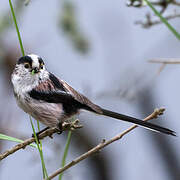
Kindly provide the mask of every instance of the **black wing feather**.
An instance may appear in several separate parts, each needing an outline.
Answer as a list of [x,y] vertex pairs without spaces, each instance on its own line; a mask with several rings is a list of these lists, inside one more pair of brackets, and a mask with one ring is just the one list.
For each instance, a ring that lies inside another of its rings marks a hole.
[[55,88],[59,90],[66,91],[63,85],[56,76],[55,76],[51,73],[49,73],[49,77]]
[[31,97],[37,100],[41,100],[49,103],[63,103],[72,102],[73,100],[72,96],[69,94],[63,91],[40,91],[33,89],[33,90],[29,92],[30,97]]
[[77,112],[78,112],[79,109],[84,108],[84,105],[74,99],[71,95],[66,92],[62,91],[47,91],[49,92],[33,90],[29,92],[30,97],[34,99],[39,100],[50,103],[61,103],[66,114],[73,114]]

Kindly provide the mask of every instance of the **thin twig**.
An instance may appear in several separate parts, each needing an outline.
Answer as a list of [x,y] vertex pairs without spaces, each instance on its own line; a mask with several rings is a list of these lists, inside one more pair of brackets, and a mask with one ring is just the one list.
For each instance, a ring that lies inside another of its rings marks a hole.
[[178,2],[174,0],[172,0],[172,2],[171,3],[177,6],[180,6],[180,2]]
[[171,59],[173,58],[169,59],[165,59],[167,60],[163,59],[165,60],[161,59],[154,59],[147,61],[151,63],[165,64],[180,64],[180,60],[176,59]]
[[159,69],[157,74],[159,75],[165,67],[167,64],[180,64],[180,60],[171,58],[172,59],[165,59],[167,60],[163,59],[154,59],[147,61],[151,63],[161,64],[160,68]]
[[[163,22],[160,20],[152,20],[150,15],[148,14],[147,13],[146,18],[147,20],[144,22],[140,20],[135,22],[135,24],[140,25],[144,28],[149,28],[154,25],[160,24]],[[177,13],[173,14],[163,17],[167,20],[171,20],[172,19],[179,18],[180,16],[180,14],[175,14]]]
[[[26,140],[22,143],[20,143],[16,145],[10,149],[5,151],[4,153],[0,154],[0,160],[1,160],[12,154],[21,149],[23,149],[28,145],[34,142],[35,142],[35,138],[30,138]],[[82,125],[78,125],[79,120],[75,120],[75,121],[70,124],[71,123],[63,123],[62,127],[63,131],[68,130],[73,130],[75,129],[82,128]],[[57,128],[51,128],[40,134],[38,138],[41,139],[45,139],[43,138],[50,136],[48,137],[52,137],[53,134],[58,132]]]
[[159,69],[157,73],[158,76],[164,69],[166,65],[167,64],[162,64]]
[[149,7],[154,13],[158,18],[159,16],[159,18],[164,24],[164,26],[165,24],[167,28],[175,35],[178,40],[180,40],[180,35],[178,31],[176,31],[176,30],[173,26],[172,27],[170,23],[169,25],[169,23],[158,11],[149,1],[150,0],[144,0],[144,2],[146,2]]
[[[75,165],[81,161],[87,158],[93,154],[100,151],[102,149],[108,145],[120,139],[125,135],[129,133],[131,131],[137,127],[139,127],[136,125],[134,125],[132,126],[120,134],[119,134],[111,139],[107,141],[105,140],[104,140],[99,144],[85,153],[80,156],[72,161],[62,168],[61,168],[57,170],[49,176],[49,179],[53,179],[55,177],[59,174],[66,170]],[[163,108],[159,108],[161,109],[155,109],[153,113],[145,118],[144,121],[146,121],[156,118],[160,115],[162,115],[165,109]]]
[[[165,1],[159,0],[161,1],[148,1],[154,6],[158,6],[163,8],[169,6],[169,5],[180,6],[180,2],[178,2],[174,0],[169,1],[163,0]],[[146,4],[142,1],[144,0],[139,1],[141,0],[130,0],[128,1],[127,2],[127,6],[132,7],[130,6],[137,8],[141,8],[146,7]]]

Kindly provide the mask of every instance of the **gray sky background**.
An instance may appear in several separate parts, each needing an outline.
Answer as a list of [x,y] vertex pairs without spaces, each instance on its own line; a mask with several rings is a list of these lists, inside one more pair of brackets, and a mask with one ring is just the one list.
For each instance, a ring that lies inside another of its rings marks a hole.
[[[180,71],[178,65],[168,65],[158,77],[156,74],[160,65],[150,64],[147,61],[152,58],[180,58],[179,42],[171,32],[163,25],[159,25],[147,30],[133,24],[137,20],[143,19],[148,8],[141,10],[126,7],[125,1],[100,1],[88,0],[84,1],[78,0],[73,1],[76,6],[77,16],[80,26],[90,42],[91,48],[89,54],[84,56],[78,53],[73,48],[70,41],[63,33],[59,31],[57,24],[57,18],[61,10],[62,2],[57,0],[51,1],[38,0],[29,4],[24,10],[23,16],[18,19],[20,29],[26,53],[34,53],[40,55],[45,61],[48,70],[52,72],[70,84],[79,91],[87,95],[98,104],[115,111],[141,118],[144,118],[136,105],[137,101],[136,96],[133,101],[129,101],[124,98],[96,98],[96,95],[104,91],[108,91],[119,88],[123,90],[132,85],[135,79],[142,78],[142,83],[139,83],[135,89],[139,89],[149,84],[155,94],[157,104],[152,109],[163,106],[167,109],[163,117],[166,126],[174,130],[179,134],[180,130],[179,121],[180,114],[179,107],[179,94],[180,90],[179,75]],[[169,180],[169,177],[164,173],[164,169],[158,154],[153,147],[152,143],[148,137],[149,132],[141,128],[138,128],[119,141],[102,150],[111,154],[108,158],[112,172],[112,179],[116,180],[121,178],[128,180],[134,179],[159,180]],[[0,179],[6,180],[17,179],[39,179],[41,168],[38,152],[34,152],[30,147],[25,150],[20,151],[3,161]],[[89,113],[82,113],[81,117],[85,132],[91,132],[90,136],[94,136],[97,144],[104,138],[108,139],[119,133],[131,125],[130,124],[116,121],[110,118],[98,117]],[[15,100],[12,95],[7,101],[7,106],[12,108],[18,113],[19,119],[18,131],[31,135],[31,129],[28,116],[19,109],[15,104]],[[75,180],[84,178],[92,180],[94,175],[87,176],[90,172],[85,161],[71,169],[65,174],[64,179],[70,179]],[[52,163],[53,152],[50,146],[46,147],[46,157],[48,172],[52,172],[59,167],[65,141],[64,138],[56,138],[52,141],[61,140],[62,151],[59,154],[59,161],[56,155]],[[15,30],[15,29],[7,33],[6,41],[7,45],[11,47],[15,46],[19,47]],[[171,143],[176,145],[178,155],[180,155],[179,148],[180,143],[179,138],[167,137]],[[68,157],[69,161],[78,156],[76,150],[70,149]],[[7,0],[1,0],[0,5],[0,10],[9,9]],[[180,26],[179,19],[170,22],[180,32]],[[4,150],[15,144],[13,143],[6,143]],[[124,169],[119,170],[118,166],[119,162]],[[1,91],[1,97],[4,93],[2,84]],[[132,97],[136,92],[130,91]],[[83,122],[83,116],[87,120]],[[32,162],[36,162],[35,166]]]

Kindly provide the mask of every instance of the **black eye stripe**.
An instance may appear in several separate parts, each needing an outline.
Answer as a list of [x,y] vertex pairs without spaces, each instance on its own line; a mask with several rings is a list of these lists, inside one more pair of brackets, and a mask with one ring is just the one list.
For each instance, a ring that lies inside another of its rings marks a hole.
[[17,64],[20,64],[29,63],[30,67],[32,67],[32,59],[28,56],[24,56],[20,58],[17,62]]
[[44,66],[44,62],[41,57],[38,57],[39,64],[43,64]]

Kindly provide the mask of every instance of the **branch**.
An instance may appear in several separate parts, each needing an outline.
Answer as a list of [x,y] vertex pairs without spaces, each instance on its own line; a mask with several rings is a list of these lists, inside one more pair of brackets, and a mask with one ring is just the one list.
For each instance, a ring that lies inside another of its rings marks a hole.
[[[5,151],[4,153],[0,154],[0,160],[1,160],[12,154],[21,149],[25,149],[26,146],[31,144],[31,143],[35,142],[35,138],[30,138],[26,140],[22,143],[16,145],[10,149]],[[64,122],[62,126],[62,130],[64,131],[68,130],[72,130],[80,128],[82,128],[82,125],[78,125],[79,121],[80,120],[75,120],[74,122],[70,123],[68,123]],[[53,128],[49,129],[39,135],[39,139],[43,139],[48,136],[52,138],[52,136],[53,134],[58,132],[58,129],[56,128]]]
[[151,63],[165,64],[180,64],[180,60],[176,59],[167,59],[165,60],[161,59],[163,60],[159,59],[154,59],[147,61]]
[[153,63],[161,64],[160,68],[159,69],[157,74],[159,74],[161,71],[162,73],[162,71],[165,67],[167,64],[180,64],[180,60],[176,59],[167,59],[165,60],[161,59],[163,60],[157,59],[151,59],[153,60],[149,60],[148,62]]
[[[159,1],[154,2],[156,1],[148,1],[154,6],[158,6],[164,8],[165,8],[170,5],[179,6],[180,6],[180,2],[178,2],[175,0],[168,1],[164,0],[163,1],[161,0]],[[143,0],[130,0],[128,1],[127,2],[127,6],[132,7],[130,6],[137,8],[138,8],[146,7],[146,2],[145,4]]]
[[[149,15],[151,14],[146,14],[146,21],[144,22],[140,20],[135,22],[135,24],[140,25],[144,28],[149,28],[154,25],[160,24],[163,22],[160,20],[152,20],[151,16]],[[165,20],[169,20],[180,17],[180,14],[175,14],[177,13],[169,15],[163,18],[167,19]]]
[[172,0],[172,2],[171,3],[177,6],[180,6],[180,2],[175,1],[177,0]]
[[[81,161],[87,158],[93,154],[100,151],[102,149],[112,143],[120,139],[125,135],[129,133],[131,131],[137,127],[137,125],[134,125],[132,126],[120,134],[119,134],[111,139],[107,141],[104,138],[101,143],[100,143],[96,146],[80,156],[72,161],[62,168],[58,169],[48,177],[49,180],[52,179],[64,171],[77,164]],[[165,110],[164,108],[159,108],[161,109],[155,109],[154,112],[145,118],[144,121],[146,121],[156,118],[160,115],[162,115]]]

